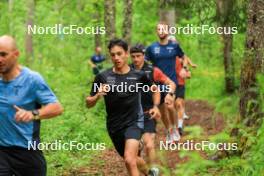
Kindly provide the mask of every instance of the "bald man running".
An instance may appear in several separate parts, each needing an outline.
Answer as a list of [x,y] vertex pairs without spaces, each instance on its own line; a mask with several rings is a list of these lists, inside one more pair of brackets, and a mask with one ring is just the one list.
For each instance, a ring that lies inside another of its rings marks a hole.
[[46,83],[40,74],[18,64],[19,51],[18,51],[15,40],[9,36],[1,36],[0,39],[0,117],[0,176],[46,176],[46,161],[41,151],[33,149],[29,144],[38,145],[40,142],[39,132],[40,134],[40,120],[51,118],[61,114],[63,110],[55,95]]

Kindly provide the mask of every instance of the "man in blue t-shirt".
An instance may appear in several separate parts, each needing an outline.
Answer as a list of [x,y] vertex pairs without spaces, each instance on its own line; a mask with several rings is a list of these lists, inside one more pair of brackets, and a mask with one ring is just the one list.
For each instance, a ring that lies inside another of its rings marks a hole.
[[1,36],[0,39],[0,117],[0,176],[18,175],[25,176],[46,176],[46,163],[43,155],[40,150],[36,150],[31,147],[35,144],[38,145],[40,142],[40,120],[54,117],[61,114],[63,110],[55,95],[46,83],[40,74],[18,64],[19,51],[17,49],[15,40],[9,36]]
[[105,56],[101,54],[102,49],[100,48],[102,47],[97,46],[95,49],[95,53],[90,59],[88,62],[90,66],[91,66],[93,70],[93,74],[96,75],[98,74],[103,67],[102,64],[103,61],[105,61]]
[[[146,49],[146,51],[145,55],[146,59],[150,61],[153,65],[157,67],[171,79],[177,86],[175,94],[177,95],[178,88],[178,84],[176,72],[176,56],[177,56],[182,59],[184,59],[184,53],[181,48],[178,44],[169,40],[168,39],[168,31],[165,30],[168,29],[168,25],[166,23],[162,22],[157,25],[157,34],[159,38],[159,41],[152,44]],[[182,131],[183,120],[180,116],[178,122],[178,128],[176,128],[176,119],[175,110],[174,106],[170,106],[165,104],[161,101],[162,105],[161,104],[162,120],[167,131],[166,141],[169,142],[178,141],[180,140],[180,136],[178,131]],[[166,95],[162,95],[163,98]]]

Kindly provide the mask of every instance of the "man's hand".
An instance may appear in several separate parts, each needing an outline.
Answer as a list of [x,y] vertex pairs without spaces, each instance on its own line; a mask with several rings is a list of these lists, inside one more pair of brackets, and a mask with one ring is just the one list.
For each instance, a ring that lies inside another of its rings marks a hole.
[[160,112],[157,106],[154,106],[153,108],[149,110],[149,113],[151,117],[151,119],[156,118],[154,119],[159,119],[161,116]]
[[31,121],[34,120],[34,116],[31,111],[27,111],[18,107],[15,105],[14,104],[15,111],[16,109],[15,120],[18,122],[24,122],[26,123]]
[[95,94],[99,97],[103,97],[102,96],[106,95],[109,90],[108,91],[107,86],[108,85],[104,84],[102,85],[101,85],[99,89],[97,94]]
[[197,68],[198,67],[197,64],[194,64],[192,63],[190,64],[192,68]]

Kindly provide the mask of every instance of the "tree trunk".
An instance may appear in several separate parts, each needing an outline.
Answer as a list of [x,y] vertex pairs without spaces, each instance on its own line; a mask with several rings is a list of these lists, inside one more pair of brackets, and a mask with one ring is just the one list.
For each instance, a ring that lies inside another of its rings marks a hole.
[[166,21],[164,22],[168,23],[169,27],[175,27],[175,10],[174,6],[175,4],[174,0],[160,0],[159,5],[159,11],[160,21]]
[[133,4],[133,0],[125,0],[124,7],[124,13],[123,30],[123,37],[125,41],[129,44],[131,43],[131,38],[132,22],[132,14]]
[[107,47],[110,40],[114,38],[115,38],[116,34],[115,21],[115,0],[105,0],[104,5],[104,21],[106,29],[106,40],[105,38],[106,47]]
[[[100,26],[101,22],[101,15],[99,6],[96,2],[94,5],[94,6],[96,10],[94,15],[97,27],[98,26]],[[94,35],[95,47],[101,46],[99,47],[102,47],[101,36],[101,34],[96,34]]]
[[234,72],[235,72],[233,59],[232,56],[232,51],[233,39],[233,35],[231,34],[223,34],[222,36],[224,43],[224,60],[225,78],[225,88],[227,93],[233,93],[235,89],[235,83]]
[[[232,50],[233,38],[232,34],[222,34],[223,43],[224,43],[223,51],[224,59],[225,79],[225,88],[227,93],[233,93],[235,89],[234,66],[234,64],[232,56]],[[219,26],[224,27],[226,28],[231,27],[232,22],[230,18],[232,16],[232,12],[234,7],[234,0],[217,0],[217,14],[218,22]]]
[[33,27],[34,8],[34,4],[35,4],[34,0],[28,0],[27,3],[27,10],[28,10],[26,26],[26,32],[25,45],[26,57],[26,61],[28,64],[30,60],[33,59],[33,43],[32,34],[29,34],[27,30],[28,26],[32,26]]
[[260,93],[258,84],[257,79],[257,74],[263,73],[264,67],[264,27],[263,29],[264,23],[264,0],[250,0],[248,8],[248,21],[246,41],[246,45],[244,57],[244,61],[241,68],[240,91],[240,113],[241,117],[244,121],[247,126],[256,126],[260,125],[261,120],[263,117],[263,113],[261,113],[261,105],[262,101],[260,97],[259,98]]

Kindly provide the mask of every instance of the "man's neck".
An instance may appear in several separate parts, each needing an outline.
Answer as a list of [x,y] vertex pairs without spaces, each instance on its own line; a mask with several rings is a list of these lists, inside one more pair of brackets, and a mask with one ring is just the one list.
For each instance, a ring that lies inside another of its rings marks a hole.
[[143,62],[139,65],[135,65],[135,67],[137,70],[141,70],[143,68],[144,64],[144,62]]
[[2,74],[2,76],[3,80],[7,82],[12,80],[17,77],[20,73],[22,68],[20,67],[22,66],[17,65],[15,66],[13,66],[15,67],[11,69],[8,73],[4,74]]
[[159,43],[162,45],[167,45],[168,43],[168,38],[167,37],[163,39],[160,39]]
[[129,72],[130,71],[130,67],[127,65],[125,65],[125,66],[121,68],[117,68],[115,67],[113,68],[113,72],[117,73],[118,74],[125,74]]

